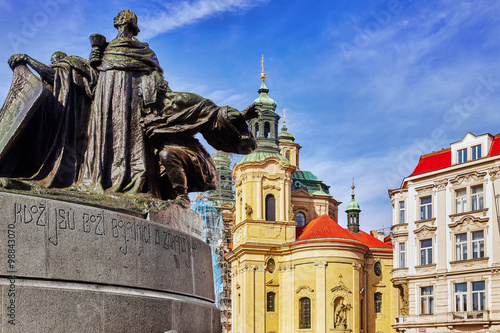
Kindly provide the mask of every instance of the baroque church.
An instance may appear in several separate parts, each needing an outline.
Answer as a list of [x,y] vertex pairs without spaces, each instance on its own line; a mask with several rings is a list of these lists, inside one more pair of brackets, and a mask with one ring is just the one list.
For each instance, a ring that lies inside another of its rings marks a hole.
[[354,183],[352,187],[352,199],[347,206],[347,229],[339,225],[338,207],[341,202],[334,199],[330,193],[330,188],[312,173],[299,169],[299,153],[301,146],[295,142],[295,137],[288,132],[284,120],[280,133],[278,129],[280,116],[276,112],[276,102],[269,97],[265,81],[266,76],[263,70],[261,74],[262,83],[255,102],[262,116],[250,122],[250,126],[258,141],[258,148],[235,164],[232,173],[236,193],[231,224],[232,245],[224,257],[231,263],[231,331],[235,333],[252,332],[365,332],[369,333],[392,332],[391,323],[397,312],[396,307],[391,300],[397,296],[391,282],[391,271],[393,267],[393,253],[391,244],[361,230],[360,207],[355,200]]

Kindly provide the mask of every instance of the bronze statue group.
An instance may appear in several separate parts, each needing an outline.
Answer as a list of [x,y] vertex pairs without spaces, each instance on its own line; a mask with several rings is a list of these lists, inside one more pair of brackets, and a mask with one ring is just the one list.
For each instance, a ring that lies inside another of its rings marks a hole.
[[189,204],[188,192],[216,189],[217,176],[212,159],[195,135],[200,133],[210,145],[219,150],[243,154],[251,152],[256,146],[256,141],[246,121],[259,116],[254,104],[241,112],[230,107],[220,107],[196,94],[171,91],[156,56],[147,43],[140,42],[136,37],[139,32],[136,15],[129,10],[123,10],[114,19],[114,25],[118,32],[117,37],[108,43],[103,35],[94,34],[90,37],[92,48],[89,60],[59,52],[54,53],[48,66],[24,54],[13,55],[8,61],[14,72],[18,66],[29,66],[38,73],[45,86],[52,94],[30,110],[33,115],[24,127],[14,146],[0,157],[0,177],[17,178],[38,186],[130,194],[138,194],[164,199],[173,199],[182,204]]

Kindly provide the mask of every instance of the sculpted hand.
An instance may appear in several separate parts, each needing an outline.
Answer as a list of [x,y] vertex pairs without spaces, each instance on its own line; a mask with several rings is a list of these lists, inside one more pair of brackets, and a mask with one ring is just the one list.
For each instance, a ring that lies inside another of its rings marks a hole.
[[24,54],[14,54],[16,55],[12,55],[8,60],[8,63],[11,69],[14,69],[15,66],[20,63],[27,63],[30,57],[28,55]]
[[241,112],[243,116],[246,121],[256,118],[257,118],[260,116],[260,112],[257,110],[255,105],[253,104],[242,111]]

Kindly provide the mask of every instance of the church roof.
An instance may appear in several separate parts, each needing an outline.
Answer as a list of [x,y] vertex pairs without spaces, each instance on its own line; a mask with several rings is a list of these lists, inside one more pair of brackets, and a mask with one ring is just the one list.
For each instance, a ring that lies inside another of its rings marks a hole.
[[392,251],[392,246],[365,232],[361,231],[358,233],[352,233],[346,228],[342,227],[329,216],[325,214],[309,222],[304,229],[297,242],[301,243],[304,242],[320,241],[362,244],[371,249],[386,251]]
[[253,152],[249,154],[244,156],[237,164],[240,165],[244,163],[251,162],[259,162],[263,161],[268,158],[274,157],[286,164],[290,164],[285,157],[284,157],[280,154],[276,152],[271,152],[253,151]]
[[343,228],[329,216],[325,214],[309,222],[303,231],[298,240],[300,241],[314,239],[330,239],[343,242],[360,243],[362,242],[357,239],[347,230]]
[[292,174],[292,190],[291,188],[292,193],[302,188],[308,192],[313,195],[326,196],[330,196],[329,190],[329,186],[324,183],[321,179],[316,176],[311,172],[307,171],[297,170]]

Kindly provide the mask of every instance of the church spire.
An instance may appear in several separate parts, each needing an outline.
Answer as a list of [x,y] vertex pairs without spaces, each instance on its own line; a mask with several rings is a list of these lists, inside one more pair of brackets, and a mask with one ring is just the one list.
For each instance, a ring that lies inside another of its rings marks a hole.
[[352,199],[349,203],[346,210],[347,216],[347,224],[348,228],[351,233],[359,233],[359,215],[361,211],[359,205],[355,200],[355,195],[354,191],[355,187],[354,182],[354,178],[353,176],[352,183],[352,187],[351,185],[352,191]]
[[259,95],[254,101],[255,106],[262,116],[258,119],[252,119],[249,124],[254,134],[258,141],[258,146],[256,151],[261,152],[266,152],[279,153],[278,132],[278,124],[280,116],[275,113],[277,103],[268,96],[269,90],[265,84],[265,80],[267,76],[264,71],[264,58],[262,55],[260,77],[262,81],[261,85],[258,91]]

